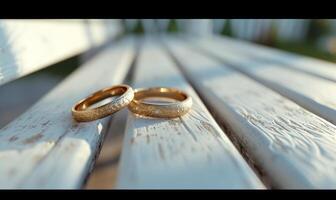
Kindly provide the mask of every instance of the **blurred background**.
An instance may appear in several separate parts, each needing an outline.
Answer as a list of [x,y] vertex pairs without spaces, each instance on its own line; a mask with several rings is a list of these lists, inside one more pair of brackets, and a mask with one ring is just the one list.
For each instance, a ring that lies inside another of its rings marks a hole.
[[208,36],[213,34],[224,35],[239,39],[257,43],[293,52],[311,56],[335,62],[336,60],[336,19],[141,19],[129,19],[127,20],[121,20],[126,34],[130,33],[137,34],[152,34],[165,32],[168,33],[183,33],[201,36]]
[[[210,37],[213,35],[223,35],[242,40],[256,43],[276,48],[333,62],[336,62],[336,19],[113,19],[114,25],[119,27],[118,37],[114,37],[112,41],[130,34],[142,35],[155,34],[188,34],[201,37]],[[73,71],[83,62],[99,51],[94,51],[73,56],[62,61],[18,79],[7,83],[0,86],[0,129],[24,112]],[[111,121],[120,125],[120,130],[116,133],[108,133],[95,169],[88,181],[87,188],[113,188],[114,184],[112,180],[115,178],[118,161],[121,147],[123,128],[122,124],[124,119],[120,118]],[[0,39],[0,79],[1,77],[1,52],[5,47]],[[2,27],[1,25],[4,20],[0,20],[0,32]],[[104,23],[108,20],[100,20]]]
[[[213,35],[223,35],[249,42],[252,42],[272,47],[329,61],[336,62],[336,20],[316,19],[311,20],[307,19],[140,19],[129,19],[127,20],[121,20],[124,35],[131,34],[145,35],[146,34],[188,34],[203,37],[210,37]],[[91,189],[110,188],[114,188],[117,174],[119,155],[120,157],[122,136],[125,126],[120,114],[117,119],[113,119],[111,123],[119,123],[119,129],[108,133],[95,168],[87,183],[86,188]]]
[[[114,37],[114,39],[131,34],[143,35],[150,34],[188,34],[203,37],[208,37],[212,35],[223,35],[250,42],[258,43],[280,49],[321,59],[336,62],[336,19],[111,19],[107,20],[94,20],[106,25],[112,21],[114,26],[118,27],[118,37]],[[28,75],[0,86],[0,96],[5,98],[0,98],[0,128],[8,123],[28,108],[44,94],[50,90],[64,78],[79,66],[82,61],[94,54],[85,53],[74,56]],[[0,62],[1,60],[1,49],[5,49],[6,41],[0,41]],[[53,22],[62,23],[72,21],[70,20],[53,20]],[[82,22],[88,24],[93,20],[74,20]],[[0,20],[0,32],[1,30],[5,20]]]

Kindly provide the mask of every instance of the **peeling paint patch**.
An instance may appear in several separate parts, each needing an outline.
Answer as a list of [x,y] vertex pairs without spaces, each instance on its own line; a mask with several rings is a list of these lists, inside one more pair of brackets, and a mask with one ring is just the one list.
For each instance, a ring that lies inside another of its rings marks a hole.
[[29,138],[26,139],[21,143],[25,144],[29,144],[33,143],[37,141],[43,137],[43,134],[39,133]]
[[8,141],[11,142],[13,142],[17,140],[19,138],[17,136],[14,136],[10,137]]

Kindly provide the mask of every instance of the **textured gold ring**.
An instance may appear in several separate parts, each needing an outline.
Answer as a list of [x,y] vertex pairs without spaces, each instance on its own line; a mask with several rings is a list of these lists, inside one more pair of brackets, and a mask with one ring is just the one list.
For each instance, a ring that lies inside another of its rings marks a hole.
[[[75,120],[79,122],[85,122],[94,120],[102,118],[114,113],[127,106],[132,100],[134,96],[133,90],[130,86],[126,85],[117,85],[100,90],[94,93],[88,97],[78,102],[72,109],[72,114]],[[112,96],[118,96],[109,103],[95,108],[88,108],[92,105],[96,103]]]
[[[179,117],[187,113],[191,109],[192,103],[192,99],[189,95],[182,91],[173,88],[169,88],[157,87],[159,88],[154,88],[138,89],[134,90],[134,98],[128,106],[129,109],[134,113],[145,116],[161,118],[172,118]],[[177,102],[170,103],[166,104],[159,104],[155,103],[145,102],[143,100],[151,97],[162,97],[177,100]]]

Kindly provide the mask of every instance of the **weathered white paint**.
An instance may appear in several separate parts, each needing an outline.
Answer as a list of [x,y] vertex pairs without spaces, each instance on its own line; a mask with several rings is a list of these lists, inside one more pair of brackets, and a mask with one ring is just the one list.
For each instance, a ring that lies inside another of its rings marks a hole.
[[109,39],[114,37],[121,32],[121,27],[116,20],[33,20],[0,20],[0,85],[12,80],[30,73],[57,62],[85,51],[101,44]]
[[130,39],[126,39],[116,46],[110,47],[86,63],[39,101],[31,108],[15,120],[0,130],[0,188],[79,188],[93,163],[109,118],[84,123],[77,123],[72,119],[71,112],[71,107],[78,101],[96,90],[122,82],[134,57],[134,42]]
[[135,71],[134,88],[160,86],[175,87],[185,91],[193,97],[193,106],[191,111],[183,117],[174,119],[169,119],[145,118],[129,113],[119,170],[119,175],[117,184],[118,188],[173,188],[181,189],[186,188],[265,188],[226,136],[218,126],[197,95],[180,73],[171,59],[159,46],[151,41],[146,41],[140,52]]
[[[186,75],[207,104],[215,116],[226,124],[232,131],[233,138],[238,137],[243,149],[255,163],[276,188],[336,188],[336,126],[315,115],[275,92],[240,73],[219,62],[189,48],[179,41],[166,39],[171,51],[176,57]],[[212,47],[218,51],[217,47]]]
[[224,59],[224,61],[230,63],[235,67],[245,73],[283,95],[299,104],[307,109],[333,123],[336,124],[336,85],[334,82],[316,77],[312,75],[289,69],[278,63],[264,62],[260,60],[256,60],[251,57],[241,54],[240,51],[221,44],[210,39],[206,41],[204,40],[200,42],[204,48],[219,58]]

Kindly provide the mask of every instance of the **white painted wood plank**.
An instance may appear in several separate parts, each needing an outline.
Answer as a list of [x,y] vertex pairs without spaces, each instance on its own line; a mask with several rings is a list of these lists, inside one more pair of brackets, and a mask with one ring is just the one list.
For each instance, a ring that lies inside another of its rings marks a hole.
[[226,62],[230,63],[235,67],[245,73],[283,95],[299,104],[307,109],[333,123],[336,124],[336,85],[334,82],[316,77],[312,75],[289,69],[278,63],[264,62],[260,60],[256,60],[248,56],[241,54],[239,50],[236,50],[227,46],[210,39],[206,41],[204,40],[200,42],[204,48]]
[[109,118],[106,118],[86,123],[78,123],[73,120],[71,114],[71,107],[79,100],[87,96],[96,90],[122,82],[134,57],[134,44],[131,39],[127,39],[116,46],[108,48],[78,69],[59,85],[18,118],[0,130],[0,188],[79,188],[93,163]]
[[282,96],[222,63],[195,51],[172,39],[167,39],[167,43],[188,78],[212,111],[216,116],[233,130],[232,137],[237,137],[250,159],[254,160],[262,172],[276,188],[336,188],[336,134],[336,126],[315,115]]
[[164,51],[151,41],[146,41],[140,52],[135,71],[134,87],[155,87],[162,86],[175,87],[185,91],[193,97],[193,106],[191,111],[183,117],[169,120],[165,119],[152,119],[137,117],[131,113],[129,113],[122,153],[117,184],[117,188],[173,188],[177,189],[190,188],[265,188],[214,120],[190,85],[185,80],[176,67],[174,63]]
[[334,63],[318,59],[302,55],[292,53],[265,46],[240,41],[231,39],[227,37],[213,37],[217,40],[224,45],[229,46],[232,48],[239,49],[241,53],[245,53],[249,55],[254,56],[259,59],[273,61],[281,63],[291,68],[298,70],[336,82],[336,64]]
[[12,80],[30,73],[47,66],[95,47],[116,36],[121,32],[121,27],[118,20],[54,20],[0,20],[0,85]]

